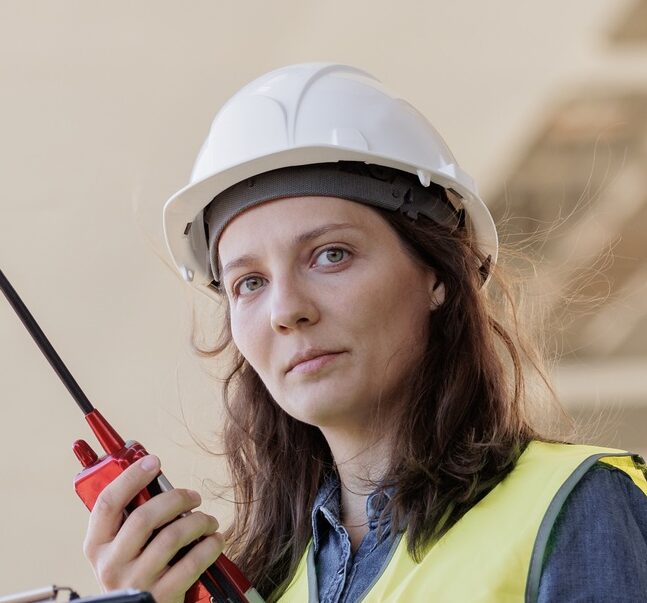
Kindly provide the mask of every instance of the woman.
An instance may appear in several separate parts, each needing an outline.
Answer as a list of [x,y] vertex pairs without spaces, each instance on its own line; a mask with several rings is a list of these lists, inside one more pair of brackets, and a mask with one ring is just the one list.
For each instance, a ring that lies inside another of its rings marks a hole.
[[[524,374],[531,366],[542,375],[535,354],[517,338],[514,308],[497,272],[497,230],[470,177],[460,168],[438,134],[414,108],[389,93],[368,74],[344,65],[312,64],[287,67],[267,74],[243,88],[219,111],[188,185],[165,206],[164,225],[170,252],[184,280],[227,306],[220,346],[203,354],[217,355],[233,346],[235,363],[225,387],[228,420],[223,437],[236,495],[235,521],[227,534],[228,552],[267,599],[286,601],[640,601],[647,591],[647,484],[641,459],[616,450],[549,442],[534,430],[525,413]],[[106,488],[92,515],[85,550],[104,588],[132,586],[150,590],[159,603],[181,600],[188,587],[225,547],[215,520],[196,511],[174,520],[199,505],[199,497],[180,491],[162,494],[140,507],[121,525],[122,508],[154,475],[160,465],[152,457],[127,471]],[[170,569],[167,564],[181,546],[208,535]],[[151,531],[168,523],[149,544]]]

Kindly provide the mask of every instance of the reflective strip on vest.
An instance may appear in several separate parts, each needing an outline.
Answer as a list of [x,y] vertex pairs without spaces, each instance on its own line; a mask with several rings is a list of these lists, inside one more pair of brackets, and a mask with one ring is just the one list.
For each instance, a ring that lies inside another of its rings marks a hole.
[[[571,491],[593,464],[600,461],[624,471],[647,496],[647,469],[641,457],[622,450],[580,445],[555,444],[533,441],[528,446],[511,472],[486,496],[473,507],[439,540],[432,545],[419,564],[412,560],[407,551],[406,534],[396,540],[382,570],[360,600],[365,603],[387,603],[417,601],[432,601],[439,603],[534,603],[537,599],[544,552],[552,528],[559,512]],[[298,567],[294,578],[279,603],[318,603],[318,596],[313,547],[310,543]]]

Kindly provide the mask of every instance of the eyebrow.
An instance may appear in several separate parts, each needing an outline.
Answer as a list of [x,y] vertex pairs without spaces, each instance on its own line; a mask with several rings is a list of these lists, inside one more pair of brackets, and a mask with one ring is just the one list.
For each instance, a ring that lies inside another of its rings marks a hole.
[[[331,231],[347,229],[357,229],[357,226],[349,223],[329,223],[297,235],[292,240],[292,245],[301,245],[309,241],[317,238]],[[222,273],[222,277],[232,269],[245,266],[259,258],[252,254],[246,254],[235,259],[227,263],[224,267]]]

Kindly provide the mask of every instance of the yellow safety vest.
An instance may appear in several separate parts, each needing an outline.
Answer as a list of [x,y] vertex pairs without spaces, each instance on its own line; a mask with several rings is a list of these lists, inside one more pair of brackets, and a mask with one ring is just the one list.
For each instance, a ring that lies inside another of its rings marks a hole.
[[[533,441],[528,446],[511,472],[486,496],[473,507],[440,539],[432,545],[420,563],[413,561],[407,551],[406,535],[395,541],[385,566],[361,598],[362,603],[382,603],[430,601],[437,603],[529,603],[536,602],[544,552],[553,524],[568,495],[591,466],[600,461],[624,471],[647,496],[647,468],[639,456],[620,450],[590,446],[546,443]],[[281,599],[280,603],[318,603],[318,595],[313,548],[310,544],[299,565],[294,578]]]

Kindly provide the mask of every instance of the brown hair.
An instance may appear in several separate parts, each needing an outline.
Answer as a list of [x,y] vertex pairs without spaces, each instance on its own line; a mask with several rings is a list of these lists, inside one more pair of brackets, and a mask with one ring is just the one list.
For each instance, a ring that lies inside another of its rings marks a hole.
[[[410,555],[418,561],[430,544],[446,532],[511,471],[530,439],[542,439],[531,425],[526,408],[526,374],[531,370],[550,388],[536,347],[522,337],[514,298],[496,266],[485,288],[479,270],[484,260],[465,228],[453,231],[420,215],[415,222],[398,212],[374,209],[393,227],[411,258],[434,271],[446,290],[445,302],[429,315],[429,339],[418,366],[411,366],[407,403],[401,406],[393,428],[398,436],[380,488],[395,486],[395,494],[389,501],[382,515],[391,514],[392,525],[406,530]],[[295,420],[276,404],[259,377],[232,344],[228,310],[217,345],[205,350],[193,343],[198,356],[215,357],[230,349],[235,359],[223,385],[226,420],[223,436],[224,450],[229,466],[236,501],[234,521],[228,532],[229,553],[263,596],[275,601],[288,585],[311,537],[310,510],[321,484],[335,468],[329,448],[318,428]],[[446,198],[445,190],[436,186],[439,196]]]

